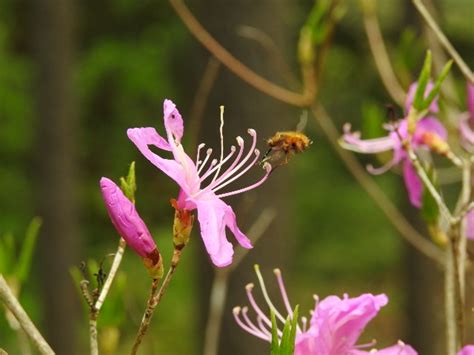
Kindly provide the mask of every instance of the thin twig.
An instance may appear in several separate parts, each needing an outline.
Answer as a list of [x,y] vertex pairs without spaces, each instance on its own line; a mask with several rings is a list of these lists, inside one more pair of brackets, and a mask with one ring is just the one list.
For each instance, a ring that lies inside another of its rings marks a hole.
[[[239,248],[234,257],[233,262],[229,267],[225,268],[216,269],[214,275],[209,302],[209,311],[206,326],[203,355],[216,355],[218,351],[219,340],[223,314],[224,309],[227,296],[228,286],[228,281],[232,271],[236,269],[248,252],[249,249]],[[276,216],[275,210],[270,208],[266,208],[262,212],[247,233],[253,245],[258,241],[268,228]]]
[[252,86],[264,93],[283,102],[299,107],[307,107],[311,105],[314,96],[312,92],[296,93],[280,86],[264,78],[249,68],[236,58],[216,41],[204,28],[181,0],[168,0],[183,22],[200,43],[207,49],[224,65],[233,73]]
[[449,41],[433,18],[424,5],[421,0],[412,0],[415,6],[423,18],[431,29],[435,34],[440,42],[452,58],[468,81],[474,84],[474,75],[469,67],[455,49]]
[[467,254],[467,243],[466,222],[466,218],[463,218],[464,216],[463,210],[469,208],[469,202],[471,195],[471,170],[472,166],[470,161],[466,159],[464,162],[462,178],[462,188],[459,200],[457,205],[456,211],[456,215],[459,215],[461,218],[461,230],[458,250],[459,256],[458,264],[461,271],[459,280],[461,296],[464,302],[465,296],[466,270]]
[[[138,348],[141,343],[144,336],[145,335],[151,321],[152,316],[157,305],[155,300],[155,296],[158,290],[159,279],[153,279],[149,297],[147,303],[147,307],[143,316],[138,333],[137,334],[132,350],[131,354],[136,354]],[[170,267],[169,273],[171,271]]]
[[403,107],[406,95],[395,74],[390,61],[379,25],[376,13],[376,0],[364,0],[362,4],[364,25],[370,48],[378,71],[385,88],[392,98],[398,105]]
[[417,231],[413,227],[399,211],[386,195],[368,174],[358,161],[353,154],[341,148],[337,143],[339,132],[321,104],[317,103],[312,108],[313,115],[327,137],[331,145],[344,163],[349,171],[382,211],[395,228],[396,228],[403,238],[424,255],[434,260],[440,265],[444,265],[444,259],[443,252],[425,238]]
[[49,345],[35,326],[10,289],[4,277],[0,273],[0,299],[10,311],[16,318],[25,332],[28,336],[32,342],[41,354],[46,354],[48,355],[55,354]]
[[156,308],[159,304],[164,294],[167,289],[181,258],[181,254],[182,250],[175,249],[174,250],[172,259],[170,267],[164,279],[158,292],[156,292],[159,280],[154,280],[145,312],[143,317],[132,348],[131,355],[135,355],[136,354],[145,334],[147,331],[151,322],[152,317]]
[[[125,250],[126,244],[125,240],[121,237],[109,272],[102,288],[100,292],[99,296],[94,304],[90,307],[89,318],[90,351],[92,355],[98,355],[99,351],[98,340],[97,321],[101,308],[110,289],[113,281],[119,268]],[[91,305],[90,294],[88,297],[88,290],[87,287],[83,292],[86,300]],[[80,288],[82,289],[82,283]]]

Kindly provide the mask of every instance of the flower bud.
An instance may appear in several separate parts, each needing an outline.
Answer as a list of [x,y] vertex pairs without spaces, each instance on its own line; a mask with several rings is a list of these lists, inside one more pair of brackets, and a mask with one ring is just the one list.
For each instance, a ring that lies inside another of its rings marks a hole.
[[189,240],[189,237],[193,226],[194,216],[189,210],[179,208],[176,200],[172,198],[171,203],[175,210],[175,214],[173,228],[173,244],[175,249],[180,250],[185,247]]
[[114,182],[107,178],[103,177],[100,181],[100,185],[104,201],[110,218],[118,233],[126,242],[142,259],[150,274],[154,278],[160,278],[163,274],[163,268],[161,256],[151,235],[147,227],[137,212],[133,203],[126,197],[122,191]]

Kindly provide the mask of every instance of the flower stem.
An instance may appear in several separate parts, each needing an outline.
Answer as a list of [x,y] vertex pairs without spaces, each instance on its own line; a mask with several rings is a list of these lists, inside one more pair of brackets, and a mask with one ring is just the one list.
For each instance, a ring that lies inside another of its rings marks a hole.
[[170,267],[158,291],[159,280],[155,279],[153,280],[149,298],[147,303],[147,307],[144,314],[132,348],[131,355],[135,355],[149,327],[154,312],[161,300],[170,282],[179,263],[181,256],[182,249],[175,248],[174,250],[172,259]]
[[20,324],[23,329],[40,353],[48,355],[55,354],[54,352],[33,323],[14,295],[3,276],[0,273],[0,299],[5,305],[8,310],[13,314]]

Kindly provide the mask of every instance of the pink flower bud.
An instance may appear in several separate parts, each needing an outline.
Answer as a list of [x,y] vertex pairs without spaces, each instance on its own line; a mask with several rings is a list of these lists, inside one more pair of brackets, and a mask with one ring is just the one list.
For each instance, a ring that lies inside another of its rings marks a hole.
[[102,177],[100,183],[102,194],[110,218],[118,233],[135,252],[143,258],[152,262],[149,264],[156,265],[160,260],[160,256],[155,243],[147,227],[137,212],[133,203],[125,196],[120,188],[110,179]]

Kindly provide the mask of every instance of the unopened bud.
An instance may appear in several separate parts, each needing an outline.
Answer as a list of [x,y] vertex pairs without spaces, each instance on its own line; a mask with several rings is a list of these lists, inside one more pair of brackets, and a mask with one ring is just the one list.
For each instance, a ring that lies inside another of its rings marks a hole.
[[150,254],[143,258],[143,262],[148,271],[149,275],[154,279],[160,279],[163,277],[164,271],[163,263],[161,255],[158,250],[159,249],[154,249]]
[[176,200],[172,199],[171,202],[172,205],[175,209],[175,214],[173,228],[173,244],[175,249],[180,250],[185,247],[189,240],[191,231],[193,226],[194,216],[189,210],[179,208]]

